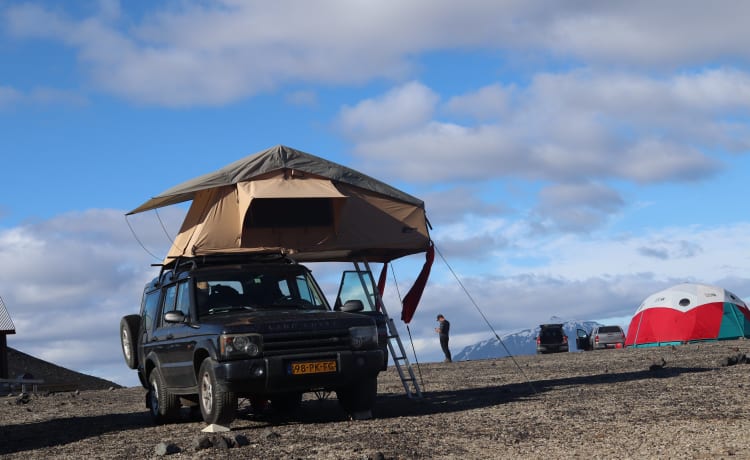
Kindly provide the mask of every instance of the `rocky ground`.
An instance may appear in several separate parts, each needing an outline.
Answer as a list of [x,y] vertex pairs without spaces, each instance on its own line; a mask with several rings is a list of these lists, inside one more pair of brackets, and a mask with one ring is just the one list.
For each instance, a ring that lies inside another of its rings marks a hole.
[[621,349],[421,365],[416,371],[423,381],[423,399],[407,399],[397,373],[392,367],[380,378],[377,410],[372,420],[349,421],[333,397],[321,399],[309,394],[299,412],[283,418],[270,412],[254,414],[244,405],[227,433],[210,435],[200,431],[206,426],[185,410],[183,422],[154,427],[145,409],[143,388],[115,388],[22,397],[16,394],[0,398],[0,456],[11,459],[46,458],[167,458],[402,459],[445,458],[477,459],[500,458],[548,459],[583,457],[594,458],[688,458],[693,459],[750,458],[750,407],[747,396],[750,368],[743,356],[750,355],[750,342],[742,340],[647,349]]

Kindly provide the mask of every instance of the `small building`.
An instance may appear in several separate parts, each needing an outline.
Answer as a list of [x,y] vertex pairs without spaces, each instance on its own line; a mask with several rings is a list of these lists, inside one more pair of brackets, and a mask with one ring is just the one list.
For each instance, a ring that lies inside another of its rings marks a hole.
[[8,358],[7,335],[11,334],[15,334],[15,327],[12,321],[4,303],[0,296],[0,379],[8,379]]

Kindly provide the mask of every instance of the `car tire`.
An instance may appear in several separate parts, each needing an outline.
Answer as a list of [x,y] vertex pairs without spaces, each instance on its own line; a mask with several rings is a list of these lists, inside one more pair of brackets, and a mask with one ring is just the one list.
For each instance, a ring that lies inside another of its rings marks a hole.
[[178,418],[180,407],[181,407],[179,397],[173,394],[167,389],[160,371],[158,368],[154,368],[149,375],[149,391],[148,395],[150,412],[153,419],[156,424],[160,424],[172,422]]
[[199,393],[199,404],[204,421],[209,424],[215,424],[227,426],[233,421],[236,415],[237,405],[237,395],[233,392],[227,391],[221,387],[216,376],[215,369],[215,361],[210,358],[206,358],[201,364],[198,377]]
[[374,406],[377,394],[377,376],[368,377],[348,386],[336,390],[337,397],[341,406],[351,417],[357,413],[371,411]]
[[124,358],[127,365],[130,369],[136,369],[138,366],[137,343],[140,326],[141,318],[139,315],[127,315],[121,319],[120,326],[120,331],[121,345]]

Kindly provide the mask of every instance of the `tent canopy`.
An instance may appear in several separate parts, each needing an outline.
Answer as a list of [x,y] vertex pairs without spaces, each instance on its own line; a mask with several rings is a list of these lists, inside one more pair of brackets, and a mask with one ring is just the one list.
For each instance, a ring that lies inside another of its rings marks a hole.
[[385,262],[407,255],[426,251],[430,244],[427,219],[422,201],[391,186],[352,169],[295,149],[280,145],[239,160],[211,173],[193,179],[171,188],[130,211],[129,215],[193,200],[180,231],[165,260],[167,264],[175,258],[221,254],[282,252],[302,261],[345,261],[365,259],[378,262]]
[[640,347],[679,344],[694,341],[732,339],[743,337],[750,337],[750,311],[744,301],[734,294],[720,287],[695,283],[683,283],[655,293],[646,298],[632,317],[626,338],[626,346]]

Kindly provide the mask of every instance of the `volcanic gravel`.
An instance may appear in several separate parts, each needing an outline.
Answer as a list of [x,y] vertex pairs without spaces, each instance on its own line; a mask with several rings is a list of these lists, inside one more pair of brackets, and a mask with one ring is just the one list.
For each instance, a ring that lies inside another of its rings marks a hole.
[[748,400],[750,341],[737,340],[645,349],[618,349],[446,363],[429,363],[413,367],[422,383],[423,398],[408,398],[394,367],[380,375],[378,402],[372,419],[351,421],[339,407],[334,395],[307,394],[300,410],[289,416],[261,410],[255,412],[244,402],[229,432],[212,434],[201,432],[207,425],[188,408],[183,409],[183,421],[167,425],[153,426],[144,403],[145,389],[138,387],[50,394],[10,395],[0,398],[0,455],[9,459],[50,458],[128,458],[391,459],[459,458],[464,459],[516,458],[530,459],[597,458],[686,458],[693,459],[750,458],[750,406]]

